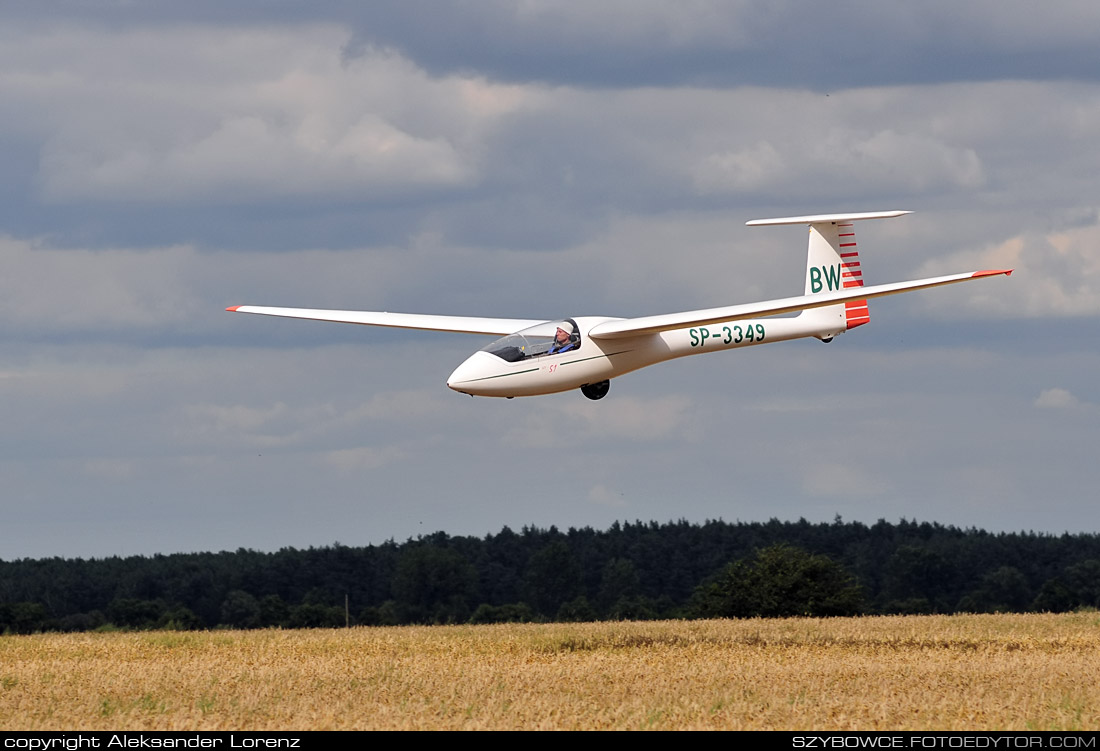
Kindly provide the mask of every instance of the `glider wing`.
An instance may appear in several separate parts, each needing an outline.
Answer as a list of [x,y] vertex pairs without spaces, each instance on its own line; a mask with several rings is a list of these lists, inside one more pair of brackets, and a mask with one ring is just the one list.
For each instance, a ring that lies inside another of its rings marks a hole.
[[503,336],[542,323],[544,319],[537,320],[471,317],[380,312],[313,309],[241,305],[227,308],[227,311],[263,315],[377,326]]
[[958,283],[999,275],[1010,275],[1013,270],[985,270],[911,281],[860,287],[837,291],[708,309],[611,321],[599,324],[590,330],[588,336],[595,339],[616,339],[723,322],[770,316],[828,306],[852,300],[863,300]]

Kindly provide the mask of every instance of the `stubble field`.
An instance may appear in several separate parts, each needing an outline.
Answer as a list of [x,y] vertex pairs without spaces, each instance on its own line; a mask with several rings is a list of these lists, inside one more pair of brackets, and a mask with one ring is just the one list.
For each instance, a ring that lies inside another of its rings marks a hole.
[[146,632],[0,637],[0,729],[269,729],[858,729],[1081,730],[1100,726],[1100,613],[1056,615],[1001,615],[381,628],[302,631]]

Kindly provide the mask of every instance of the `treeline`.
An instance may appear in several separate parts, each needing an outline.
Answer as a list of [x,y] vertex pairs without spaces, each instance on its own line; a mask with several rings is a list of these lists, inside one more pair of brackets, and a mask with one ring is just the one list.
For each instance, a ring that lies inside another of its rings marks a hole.
[[271,554],[244,549],[228,552],[103,558],[0,561],[0,631],[12,633],[98,629],[314,627],[427,623],[671,618],[749,615],[1064,611],[1100,605],[1100,535],[1001,533],[906,521],[868,525],[837,519],[832,523],[787,522],[745,523],[615,523],[609,530],[510,528],[483,538],[449,536],[442,532],[408,541],[360,547],[287,548]]

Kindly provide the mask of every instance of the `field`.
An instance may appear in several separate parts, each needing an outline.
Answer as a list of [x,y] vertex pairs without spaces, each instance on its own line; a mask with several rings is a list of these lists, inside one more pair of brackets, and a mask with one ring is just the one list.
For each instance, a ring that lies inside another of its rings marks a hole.
[[340,630],[105,633],[0,637],[0,729],[534,729],[954,729],[1079,730],[1100,728],[1100,613],[1060,615],[999,615],[430,627],[358,628]]

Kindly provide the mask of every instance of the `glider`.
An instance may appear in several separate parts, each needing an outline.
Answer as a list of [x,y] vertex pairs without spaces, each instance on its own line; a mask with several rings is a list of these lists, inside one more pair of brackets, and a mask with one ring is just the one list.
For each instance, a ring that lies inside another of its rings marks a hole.
[[[634,318],[589,316],[541,320],[488,318],[238,305],[227,311],[367,325],[501,336],[469,357],[452,372],[446,383],[452,390],[475,396],[515,397],[541,395],[578,389],[591,400],[606,396],[611,379],[656,363],[679,357],[807,337],[830,342],[836,335],[869,322],[868,299],[1009,274],[1012,270],[986,270],[865,287],[854,234],[855,221],[892,218],[912,212],[888,211],[762,219],[747,222],[747,226],[810,225],[804,295],[716,308]],[[772,319],[787,312],[799,315]]]

